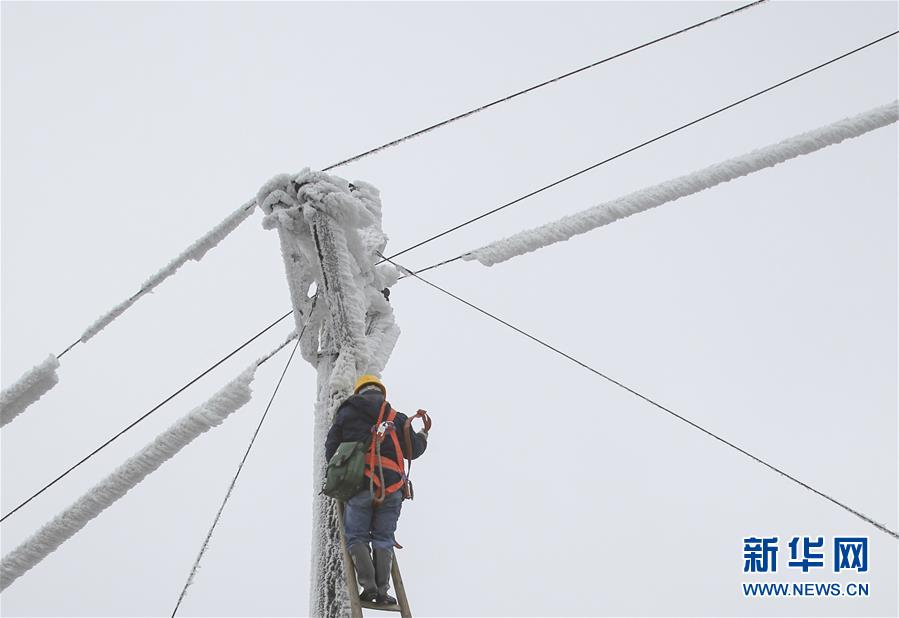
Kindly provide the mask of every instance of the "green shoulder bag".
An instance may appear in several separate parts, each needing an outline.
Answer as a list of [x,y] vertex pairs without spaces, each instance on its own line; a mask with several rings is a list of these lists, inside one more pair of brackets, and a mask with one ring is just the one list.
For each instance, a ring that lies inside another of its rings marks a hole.
[[340,501],[345,502],[364,488],[366,481],[364,473],[365,469],[365,460],[368,442],[342,442],[329,462],[327,466],[325,482],[322,492],[326,495]]

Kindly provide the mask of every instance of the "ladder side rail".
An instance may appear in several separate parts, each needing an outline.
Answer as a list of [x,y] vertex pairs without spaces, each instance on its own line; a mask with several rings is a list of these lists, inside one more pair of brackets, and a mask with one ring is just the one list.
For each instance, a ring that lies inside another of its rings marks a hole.
[[391,576],[393,581],[394,588],[397,596],[397,601],[400,608],[400,613],[402,618],[412,618],[412,616],[399,567],[395,551],[392,566],[392,572]]
[[360,603],[358,582],[357,582],[355,569],[348,551],[344,527],[344,506],[342,502],[338,502],[337,508],[339,521],[338,526],[342,556],[344,564],[344,571],[346,575],[347,590],[350,603],[351,618],[363,618],[362,608]]

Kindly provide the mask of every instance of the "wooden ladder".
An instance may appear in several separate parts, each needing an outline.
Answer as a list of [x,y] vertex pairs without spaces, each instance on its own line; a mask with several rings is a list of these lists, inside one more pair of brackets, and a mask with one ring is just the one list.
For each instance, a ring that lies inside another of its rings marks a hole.
[[359,587],[356,577],[354,565],[348,551],[344,527],[344,510],[343,503],[338,502],[339,532],[344,569],[346,574],[347,590],[350,601],[351,611],[351,618],[363,618],[363,608],[381,611],[399,612],[402,618],[412,618],[395,551],[392,563],[391,579],[397,600],[397,604],[389,605],[384,605],[363,601],[359,598]]

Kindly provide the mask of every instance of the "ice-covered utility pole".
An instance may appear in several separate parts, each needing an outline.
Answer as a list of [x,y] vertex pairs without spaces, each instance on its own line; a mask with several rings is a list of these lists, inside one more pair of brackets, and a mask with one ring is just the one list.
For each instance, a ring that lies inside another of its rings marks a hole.
[[[263,227],[278,230],[297,329],[309,322],[300,344],[301,355],[317,369],[317,398],[314,410],[313,485],[314,489],[310,615],[325,618],[337,618],[350,615],[349,599],[341,555],[336,507],[334,501],[318,493],[325,472],[324,445],[326,435],[339,404],[350,395],[356,378],[363,373],[381,374],[399,335],[392,310],[384,291],[395,283],[399,274],[391,264],[379,264],[376,252],[383,252],[388,240],[381,228],[381,206],[378,190],[367,183],[355,181],[351,184],[340,178],[306,169],[296,175],[280,174],[264,185],[257,194],[257,201],[265,214]],[[312,298],[319,296],[313,310]]]

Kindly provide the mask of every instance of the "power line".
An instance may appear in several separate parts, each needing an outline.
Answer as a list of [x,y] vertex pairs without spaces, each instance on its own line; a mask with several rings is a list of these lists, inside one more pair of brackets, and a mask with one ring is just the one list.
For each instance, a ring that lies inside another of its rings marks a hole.
[[143,284],[137,292],[105,313],[87,328],[80,337],[71,344],[56,357],[58,361],[79,343],[86,342],[97,334],[131,307],[136,301],[159,285],[166,279],[173,275],[189,260],[200,261],[204,255],[226,236],[235,230],[252,212],[256,205],[255,196],[245,203],[233,213],[196,241]]
[[392,147],[446,125],[465,118],[543,87],[549,85],[652,45],[679,35],[761,4],[767,0],[757,0],[753,2],[644,43],[547,80],[439,122],[336,163],[322,169],[322,171],[328,171],[337,167],[350,163]]
[[[308,324],[307,320],[300,333],[268,403],[260,419],[221,504],[202,545],[198,555],[179,596],[171,616],[174,618],[186,594],[188,588],[191,584],[199,567],[200,562],[208,547],[213,533],[222,515],[224,509],[233,491],[239,476],[275,398],[302,338]],[[310,316],[314,308],[316,297],[313,301]]]
[[[361,159],[437,129],[523,95],[606,63],[629,54],[735,14],[763,3],[768,0],[756,0],[745,5],[704,20],[620,52],[513,93],[406,135],[366,151],[325,167],[320,171],[328,171],[344,165]],[[57,355],[57,361],[82,341],[80,337]],[[243,207],[244,210],[255,207],[255,197]],[[143,287],[131,300],[145,292]]]
[[[787,79],[644,142],[542,187],[428,238],[391,255],[392,259],[431,242],[576,177],[691,126],[836,62],[896,35],[899,31],[895,31],[891,33]],[[760,4],[768,0],[756,0],[756,1],[627,50],[546,81],[438,123],[326,167],[321,171],[327,171],[391,147],[418,136],[501,103],[630,53]],[[430,265],[417,272],[424,272],[460,260],[462,255]],[[79,343],[80,338],[71,344],[57,356],[58,360]]]
[[431,287],[522,335],[637,397],[737,451],[803,487],[824,498],[882,531],[898,539],[899,534],[876,521],[760,458],[722,437],[647,396],[583,362],[524,330],[420,276],[417,272],[411,271],[397,264],[388,258],[384,258],[405,272]]
[[[533,196],[645,146],[786,84],[896,35],[898,30],[728,105],[572,174],[413,245],[388,257],[381,256],[383,260],[390,261],[394,258]],[[393,146],[465,117],[606,62],[764,2],[766,0],[759,0],[641,45],[575,70],[441,122],[327,167],[323,171],[329,170]],[[7,514],[0,518],[0,523],[35,498],[183,391],[290,314],[290,310],[275,322],[253,337],[101,445]],[[475,306],[427,281],[411,271],[405,271],[426,283],[529,337],[651,403],[691,424],[693,423],[636,392],[587,366],[573,358]],[[824,494],[731,444],[695,424],[698,428],[778,472],[895,536],[893,532]],[[432,265],[418,271],[423,272],[456,261],[463,256],[458,256]],[[60,358],[81,340],[72,344],[56,357]]]
[[[888,34],[770,86],[657,136],[605,159],[550,183],[468,220],[423,240],[390,256],[390,258],[395,258],[478,221],[574,178],[689,127],[721,113],[834,63],[896,35],[899,31]],[[437,263],[417,271],[424,272],[461,259],[462,255]]]
[[81,340],[80,338],[79,338],[71,344],[56,357],[58,361],[59,360],[69,351],[82,341]]
[[[827,66],[865,49],[896,35],[899,31],[894,31],[875,40],[860,46],[850,51],[786,79],[746,97],[669,131],[610,157],[606,159],[538,189],[496,208],[489,211],[420,242],[392,255],[389,258],[379,253],[383,261],[389,261],[393,264],[392,259],[396,257],[468,225],[537,194],[573,178],[632,152],[636,150],[677,132],[707,119],[768,92]],[[158,406],[127,427],[107,442],[56,479],[47,486],[3,517],[0,522],[38,495],[108,444],[113,440],[142,420],[159,407],[193,383],[192,381]],[[429,285],[435,285],[418,276],[419,273],[427,271],[461,259],[462,255],[437,263],[414,272],[403,268],[407,274],[405,276],[415,276]],[[811,487],[806,486],[811,490],[819,494],[862,518],[876,526],[882,527],[872,520],[868,520],[862,515],[854,511],[848,507]],[[805,486],[802,482],[770,465],[761,460],[757,460],[798,483]],[[660,405],[648,399],[646,400],[669,413],[674,413]],[[596,372],[625,389],[630,390],[629,388],[603,375]],[[726,443],[727,442],[697,425],[696,427],[705,431],[714,437],[721,440]],[[756,2],[736,10],[742,10],[760,2]],[[566,357],[568,356],[553,347],[547,346]],[[734,446],[736,448],[745,454],[755,459],[752,455]],[[519,330],[510,324],[503,322],[506,326]],[[215,365],[206,372],[194,380],[198,379],[217,365]],[[575,359],[568,357],[570,360],[582,364]],[[890,529],[882,528],[886,531],[894,534]],[[631,391],[636,395],[644,397],[635,391]],[[335,167],[341,164],[336,164],[330,168],[325,168],[325,170]],[[459,300],[468,304],[467,301],[455,297]],[[686,422],[693,423],[681,417],[680,418]],[[526,332],[520,331],[523,334],[530,337]],[[284,319],[290,312],[278,320]],[[584,367],[594,371],[593,369],[584,365]],[[437,288],[448,294],[444,289]],[[472,305],[476,310],[483,311]],[[544,342],[534,339],[542,344]],[[220,364],[224,359],[217,364]]]
[[124,434],[174,398],[255,340],[259,337],[292,314],[291,310],[254,335],[249,339],[198,375],[176,391],[100,445],[61,474],[45,485],[38,491],[9,512],[0,518],[0,524],[13,514],[47,490]]
[[[83,342],[82,337],[79,337],[59,354],[56,356],[57,360],[59,360],[67,353],[79,344]],[[146,286],[142,286],[140,290],[129,298],[127,302],[133,301],[142,295],[146,290]]]

